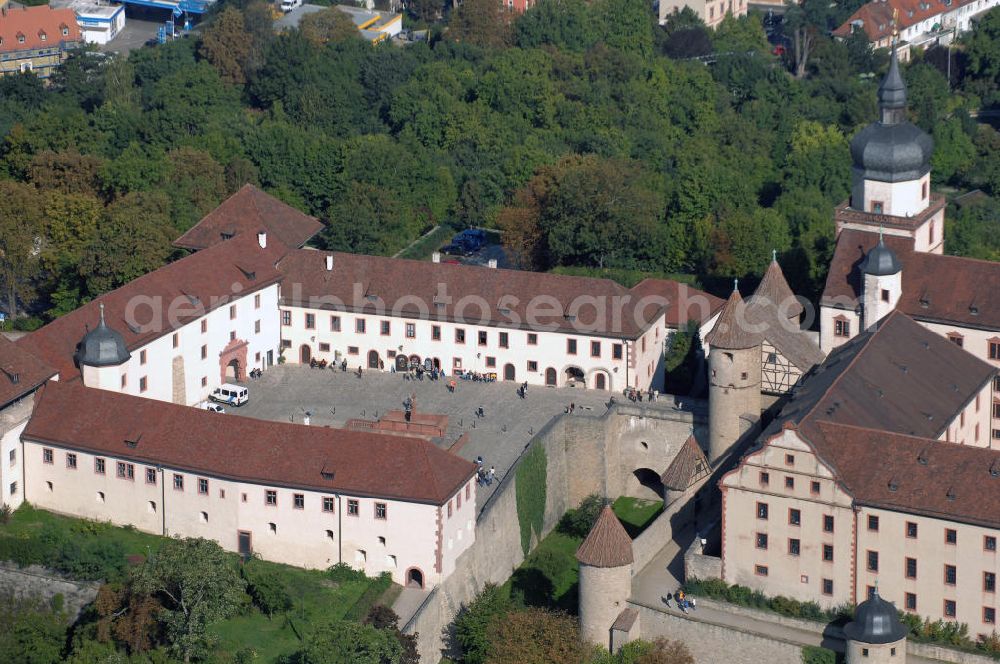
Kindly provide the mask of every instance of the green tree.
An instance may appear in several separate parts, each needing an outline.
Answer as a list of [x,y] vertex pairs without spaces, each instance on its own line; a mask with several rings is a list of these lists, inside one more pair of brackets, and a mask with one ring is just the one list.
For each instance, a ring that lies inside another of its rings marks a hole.
[[753,13],[737,18],[731,14],[727,14],[712,35],[712,41],[715,51],[721,53],[730,52],[743,53],[754,52],[760,54],[766,54],[770,50],[761,20],[761,14]]
[[507,45],[511,37],[511,29],[512,13],[508,10],[506,5],[498,0],[467,0],[452,11],[447,35],[452,40],[486,48],[499,48]]
[[217,69],[221,78],[228,82],[240,85],[246,82],[246,67],[250,57],[252,42],[250,35],[245,28],[243,13],[234,7],[226,6],[205,29],[200,46],[200,54]]
[[487,660],[491,644],[490,628],[494,622],[501,621],[510,611],[512,607],[509,599],[499,586],[488,582],[473,601],[460,610],[454,621],[454,637],[457,643],[461,647],[465,664],[484,664]]
[[245,601],[245,583],[237,571],[234,559],[217,544],[209,539],[170,539],[135,572],[132,582],[137,591],[161,598],[164,608],[158,619],[163,623],[170,648],[186,662],[205,654],[213,638],[207,628],[210,624],[233,615]]
[[522,48],[535,48],[547,45],[570,51],[582,51],[590,47],[597,38],[587,4],[582,0],[547,0],[536,5],[519,17],[514,25],[515,42]]
[[36,249],[36,240],[42,229],[41,206],[38,193],[32,186],[6,181],[0,181],[0,285],[4,305],[10,318],[17,318],[21,311],[22,304],[28,304],[33,300],[35,280],[39,277],[38,269],[39,261]]
[[247,583],[247,592],[255,605],[270,618],[276,613],[287,611],[292,608],[292,599],[278,575],[261,567],[258,563],[251,561],[241,567],[241,575]]
[[28,177],[39,189],[51,189],[70,194],[79,194],[98,195],[101,187],[100,175],[105,161],[93,155],[81,155],[78,151],[56,152],[46,150],[34,155],[28,168]]
[[376,186],[353,181],[342,199],[330,207],[326,215],[327,225],[323,233],[326,246],[332,250],[379,255],[391,254],[400,248],[406,235],[402,232],[406,225],[401,206],[387,191]]
[[309,42],[315,46],[319,46],[330,42],[340,42],[352,39],[359,39],[359,33],[350,17],[336,7],[330,7],[323,10],[309,14],[303,17],[299,26],[302,36]]
[[988,201],[966,206],[946,218],[947,250],[950,254],[995,261],[1000,261],[1000,241],[996,232],[997,219],[1000,219],[1000,203],[995,198]]
[[978,19],[972,32],[965,40],[965,54],[967,58],[967,78],[965,84],[968,89],[983,98],[986,103],[996,101],[994,97],[1000,87],[1000,8],[994,8]]
[[488,630],[489,648],[485,664],[577,664],[584,658],[586,650],[580,639],[577,621],[568,615],[539,608],[529,607],[509,614],[503,619],[492,622]]
[[972,166],[976,158],[976,148],[969,136],[965,133],[961,121],[956,118],[948,118],[935,125],[933,130],[934,144],[934,151],[931,157],[932,173],[933,178],[936,182],[949,183],[960,180]]
[[399,664],[403,654],[402,646],[391,631],[377,629],[373,626],[346,621],[335,621],[319,627],[305,640],[305,644],[298,654],[298,663],[303,664]]
[[192,147],[179,147],[165,154],[166,170],[164,181],[165,187],[171,194],[173,224],[178,228],[184,230],[190,227],[218,205],[226,195],[226,182],[224,168],[208,153]]
[[0,596],[0,661],[22,664],[56,664],[63,661],[61,654],[66,639],[67,619],[64,613],[55,610],[36,597],[16,597],[8,590]]
[[847,140],[836,126],[824,126],[814,121],[802,121],[795,128],[791,136],[784,170],[786,187],[800,189],[814,187],[820,190],[832,200],[838,202],[846,197],[849,191],[851,179],[851,158]]

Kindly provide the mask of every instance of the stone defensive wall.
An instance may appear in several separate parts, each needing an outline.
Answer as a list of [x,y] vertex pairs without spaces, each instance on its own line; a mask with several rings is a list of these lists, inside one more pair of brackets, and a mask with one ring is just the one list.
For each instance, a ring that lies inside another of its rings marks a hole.
[[0,591],[12,594],[16,597],[37,597],[49,603],[57,595],[62,595],[64,608],[70,623],[75,620],[83,608],[96,598],[99,584],[82,582],[69,579],[50,570],[36,565],[20,568],[16,564],[0,561]]
[[[602,414],[579,413],[556,416],[527,443],[519,459],[501,480],[501,484],[481,509],[476,522],[476,544],[458,558],[455,571],[432,591],[402,630],[407,634],[417,634],[422,664],[437,664],[452,648],[450,625],[460,609],[474,598],[486,583],[503,584],[524,560],[517,502],[517,473],[526,456],[536,448],[542,448],[545,456],[545,501],[541,532],[532,532],[529,551],[556,526],[562,515],[591,493],[612,497],[646,489],[634,483],[633,470],[646,466],[653,467],[667,463],[665,453],[681,444],[690,434],[698,415],[658,405],[617,404]],[[669,539],[670,532],[658,536]]]

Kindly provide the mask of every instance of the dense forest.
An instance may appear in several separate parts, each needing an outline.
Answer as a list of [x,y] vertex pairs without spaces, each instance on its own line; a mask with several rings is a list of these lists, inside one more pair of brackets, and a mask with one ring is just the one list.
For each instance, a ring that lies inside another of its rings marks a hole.
[[[876,115],[876,91],[888,54],[873,51],[862,36],[839,43],[825,36],[854,8],[809,0],[788,14],[783,30],[810,37],[784,55],[772,54],[760,15],[727,20],[713,33],[687,11],[660,27],[643,0],[545,0],[516,19],[491,0],[469,0],[453,11],[434,2],[413,2],[408,22],[430,27],[428,40],[402,47],[389,43],[370,45],[333,9],[313,15],[299,29],[275,35],[266,5],[239,0],[223,3],[195,35],[114,58],[86,50],[72,56],[47,86],[30,74],[0,78],[0,304],[21,328],[40,324],[177,256],[169,242],[247,181],[326,221],[319,245],[347,251],[393,254],[433,225],[496,227],[524,268],[693,274],[703,279],[759,274],[775,248],[797,290],[813,297],[821,286],[833,238],[832,208],[849,193],[849,138]],[[952,53],[950,89],[946,49],[916,54],[906,69],[912,119],[935,137],[934,184],[957,194],[975,188],[1000,196],[1000,133],[969,114],[1000,105],[1000,11],[994,9]],[[951,211],[949,250],[987,258],[1000,258],[995,202]],[[715,53],[713,64],[690,58]]]

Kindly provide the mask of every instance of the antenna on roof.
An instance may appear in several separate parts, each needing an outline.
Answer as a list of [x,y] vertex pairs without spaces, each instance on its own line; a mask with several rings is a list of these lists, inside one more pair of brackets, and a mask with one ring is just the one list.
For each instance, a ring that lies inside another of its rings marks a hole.
[[772,251],[772,262],[776,262],[776,249],[773,248]]
[[734,278],[734,285],[733,289],[734,291],[738,291],[738,278]]
[[104,308],[104,302],[100,303],[99,302],[100,318],[100,326],[104,326],[106,325],[105,321]]

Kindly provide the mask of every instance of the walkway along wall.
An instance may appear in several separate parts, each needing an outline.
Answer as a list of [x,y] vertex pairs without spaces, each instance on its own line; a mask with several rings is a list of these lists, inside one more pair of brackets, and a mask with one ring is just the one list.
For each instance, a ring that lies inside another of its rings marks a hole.
[[660,423],[660,430],[647,436],[679,446],[690,434],[692,418],[690,413],[663,408],[641,409],[617,406],[601,415],[583,414],[564,415],[553,418],[525,447],[524,452],[480,511],[476,526],[476,544],[458,558],[455,571],[432,591],[403,629],[408,634],[417,633],[422,664],[435,664],[452,648],[448,628],[461,607],[473,599],[487,582],[502,584],[526,558],[521,543],[521,528],[517,505],[517,473],[528,454],[537,447],[545,451],[545,501],[541,531],[531,533],[529,551],[554,528],[563,514],[591,493],[613,497],[622,494],[633,468],[629,457],[634,453],[620,450],[629,437],[621,432],[636,428],[626,418],[647,418],[641,428],[650,433]]

